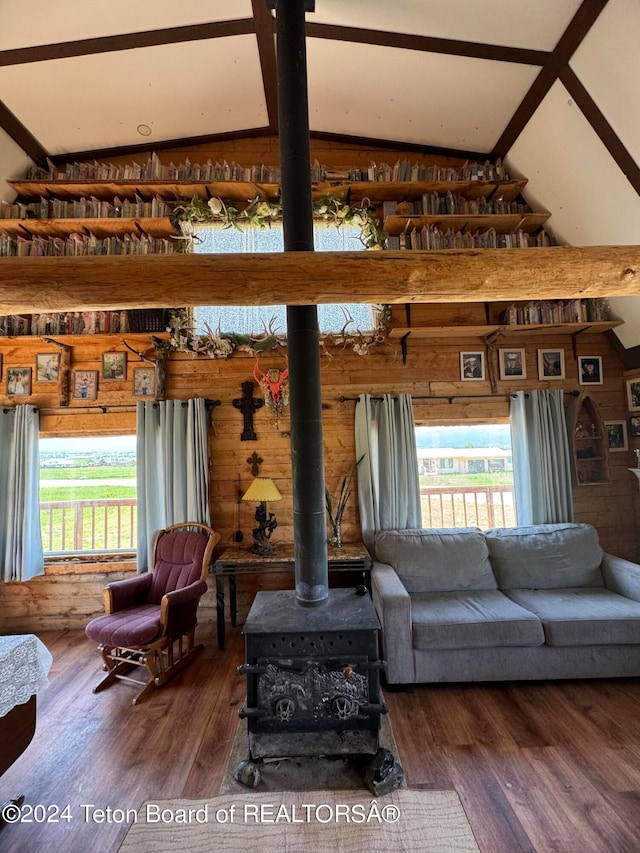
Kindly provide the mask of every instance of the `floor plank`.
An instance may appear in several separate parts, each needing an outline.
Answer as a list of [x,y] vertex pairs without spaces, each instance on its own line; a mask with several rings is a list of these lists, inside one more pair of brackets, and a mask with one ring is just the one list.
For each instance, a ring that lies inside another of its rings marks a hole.
[[[601,853],[636,853],[640,836],[640,679],[464,685],[419,685],[403,691],[385,690],[401,760],[410,787],[457,790],[483,853]],[[226,651],[218,651],[212,625],[200,625],[197,637],[206,644],[203,653],[181,674],[139,706],[130,704],[135,689],[121,683],[95,696],[91,689],[100,679],[100,659],[82,631],[59,631],[40,634],[54,656],[49,688],[39,700],[37,733],[28,749],[0,779],[0,801],[23,791],[31,804],[71,806],[72,822],[8,825],[0,830],[0,848],[8,853],[28,851],[117,853],[128,826],[97,811],[137,809],[144,801],[186,797],[196,800],[216,796],[225,768],[246,686],[235,670],[244,657],[241,629],[228,628]]]

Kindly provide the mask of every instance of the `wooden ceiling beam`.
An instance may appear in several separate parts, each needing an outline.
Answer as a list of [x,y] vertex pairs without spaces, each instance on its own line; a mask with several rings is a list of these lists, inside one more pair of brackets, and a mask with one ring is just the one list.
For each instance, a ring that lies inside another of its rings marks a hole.
[[135,49],[164,45],[250,34],[254,33],[254,21],[250,18],[206,23],[155,30],[117,34],[93,38],[4,50],[0,51],[0,66],[8,66]]
[[437,251],[247,254],[53,258],[3,258],[0,262],[0,314],[27,313],[53,311],[207,305],[318,304],[350,301],[365,303],[476,302],[533,299],[561,299],[640,295],[640,246],[571,247],[512,250],[453,250]]

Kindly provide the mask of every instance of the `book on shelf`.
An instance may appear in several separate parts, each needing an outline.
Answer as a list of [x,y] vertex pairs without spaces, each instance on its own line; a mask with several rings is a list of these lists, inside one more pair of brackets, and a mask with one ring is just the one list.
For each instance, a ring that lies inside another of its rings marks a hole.
[[523,305],[511,305],[501,314],[500,321],[503,325],[551,324],[579,324],[587,322],[606,321],[609,317],[608,303],[604,298],[581,299],[550,301],[543,300],[539,301],[533,300]]
[[[26,180],[37,181],[74,181],[95,182],[118,181],[237,181],[279,183],[281,179],[280,167],[264,165],[245,167],[235,162],[212,162],[210,158],[204,164],[192,163],[187,157],[184,162],[163,164],[154,152],[145,163],[134,162],[117,166],[112,163],[103,163],[96,161],[72,162],[60,167],[48,160],[46,168],[32,166],[28,171]],[[311,168],[312,181],[318,183],[325,181],[333,182],[368,181],[376,182],[403,181],[504,181],[509,180],[501,161],[477,163],[466,163],[459,167],[444,165],[427,165],[403,159],[392,165],[371,163],[367,169],[356,167],[345,169],[328,168],[314,161]]]

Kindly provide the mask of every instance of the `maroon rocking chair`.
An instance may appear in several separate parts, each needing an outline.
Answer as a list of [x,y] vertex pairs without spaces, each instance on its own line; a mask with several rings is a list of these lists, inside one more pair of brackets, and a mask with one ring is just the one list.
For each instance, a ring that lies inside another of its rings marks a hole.
[[[205,582],[214,548],[221,535],[205,525],[194,523],[186,523],[172,526],[157,533],[153,545],[153,571],[109,584],[104,590],[105,614],[92,620],[86,627],[86,636],[98,643],[107,675],[94,689],[94,694],[120,679],[138,685],[143,688],[133,700],[134,705],[155,687],[159,687],[189,663],[204,647],[195,645],[198,601],[207,589]],[[128,675],[137,666],[145,668],[149,677],[146,682]]]

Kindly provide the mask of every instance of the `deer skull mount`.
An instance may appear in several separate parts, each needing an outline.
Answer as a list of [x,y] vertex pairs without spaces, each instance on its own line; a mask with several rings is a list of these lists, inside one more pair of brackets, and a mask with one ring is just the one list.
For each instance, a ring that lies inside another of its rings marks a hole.
[[289,387],[288,378],[289,372],[288,368],[281,370],[278,368],[269,368],[266,373],[259,368],[259,359],[257,359],[254,368],[253,375],[261,390],[264,396],[265,404],[275,417],[277,425],[289,400]]

